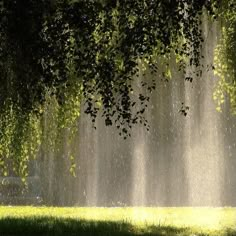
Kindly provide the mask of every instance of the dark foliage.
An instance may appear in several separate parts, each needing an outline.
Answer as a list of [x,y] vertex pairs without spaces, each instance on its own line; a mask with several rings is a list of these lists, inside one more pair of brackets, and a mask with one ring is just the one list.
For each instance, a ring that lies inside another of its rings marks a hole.
[[[10,99],[20,111],[24,113],[34,112],[39,114],[44,112],[39,108],[44,104],[46,94],[49,90],[51,95],[55,95],[59,104],[63,105],[65,101],[64,92],[65,88],[74,85],[67,77],[73,65],[77,80],[81,81],[83,97],[86,107],[85,111],[95,120],[99,109],[97,102],[101,103],[106,125],[112,125],[115,120],[116,126],[126,133],[132,125],[138,122],[146,122],[143,115],[149,99],[149,94],[155,87],[155,82],[142,84],[148,92],[139,95],[138,100],[140,105],[135,113],[132,108],[138,99],[132,98],[132,82],[140,72],[137,59],[146,60],[151,72],[156,72],[155,58],[164,56],[169,57],[170,53],[174,53],[183,59],[179,63],[180,69],[184,70],[186,63],[196,67],[200,66],[200,50],[202,39],[199,26],[204,8],[212,15],[219,2],[211,0],[122,0],[41,0],[0,0],[0,22],[0,110],[6,103]],[[182,58],[188,58],[187,62]]]

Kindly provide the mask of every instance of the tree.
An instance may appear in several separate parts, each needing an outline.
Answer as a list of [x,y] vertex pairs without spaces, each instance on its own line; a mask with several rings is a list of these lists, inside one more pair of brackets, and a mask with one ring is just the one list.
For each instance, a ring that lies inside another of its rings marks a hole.
[[[147,123],[143,115],[149,100],[149,95],[155,87],[155,81],[149,82],[143,82],[142,86],[146,89],[147,93],[143,94],[133,94],[132,82],[140,72],[139,62],[141,61],[144,68],[149,68],[152,73],[158,73],[157,60],[161,61],[167,71],[162,75],[169,77],[169,58],[175,56],[178,62],[179,69],[184,71],[187,65],[195,67],[198,75],[200,65],[202,36],[200,28],[201,20],[201,15],[205,12],[212,17],[216,16],[222,3],[216,0],[135,0],[86,0],[20,0],[1,0],[0,21],[0,141],[0,164],[5,175],[9,167],[8,162],[13,163],[14,170],[22,176],[27,176],[27,164],[30,158],[35,156],[45,135],[53,146],[57,136],[61,129],[72,129],[80,113],[80,105],[82,101],[85,105],[85,112],[95,121],[98,111],[102,111],[106,125],[115,125],[125,137],[129,135],[129,131],[135,123]],[[49,136],[44,134],[49,131],[44,129],[43,120],[45,116],[49,116],[58,122],[54,126]],[[132,109],[139,102],[139,109],[134,113]]]

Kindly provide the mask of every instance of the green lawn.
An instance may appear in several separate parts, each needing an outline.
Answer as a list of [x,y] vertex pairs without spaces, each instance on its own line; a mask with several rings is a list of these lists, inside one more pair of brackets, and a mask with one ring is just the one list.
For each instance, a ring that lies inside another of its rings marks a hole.
[[90,235],[162,235],[185,236],[189,235],[194,236],[213,236],[224,235],[231,236],[236,235],[236,208],[64,208],[42,207],[14,207],[0,206],[0,235]]

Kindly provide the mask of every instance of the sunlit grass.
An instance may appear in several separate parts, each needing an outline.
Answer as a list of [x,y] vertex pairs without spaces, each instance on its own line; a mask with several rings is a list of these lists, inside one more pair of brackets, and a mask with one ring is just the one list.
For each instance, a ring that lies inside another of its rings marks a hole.
[[[14,233],[23,232],[25,224],[27,232],[42,232],[47,233],[54,232],[54,235],[65,235],[65,232],[75,233],[79,232],[85,235],[163,235],[215,235],[236,235],[236,208],[64,208],[42,207],[6,207],[2,206],[0,209],[0,234],[9,232]],[[19,225],[14,229],[14,224]],[[31,227],[33,231],[29,229]]]

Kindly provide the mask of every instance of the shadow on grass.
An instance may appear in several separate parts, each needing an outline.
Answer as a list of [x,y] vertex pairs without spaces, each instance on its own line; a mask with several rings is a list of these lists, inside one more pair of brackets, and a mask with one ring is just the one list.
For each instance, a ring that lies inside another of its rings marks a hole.
[[[178,228],[170,226],[148,226],[139,229],[130,223],[124,222],[100,221],[91,221],[67,218],[43,217],[30,217],[25,218],[4,218],[0,219],[0,236],[9,236],[38,235],[49,236],[53,235],[60,236],[64,235],[77,236],[77,235],[81,236],[85,235],[94,236],[104,235],[105,236],[111,235],[114,236],[129,236],[133,235],[146,236],[150,235],[163,236],[204,236],[210,236],[213,234],[204,233],[200,233],[192,232],[191,229],[185,228]],[[225,230],[223,236],[236,236],[236,231],[229,230]]]

